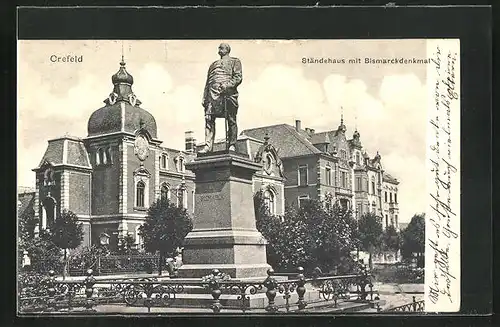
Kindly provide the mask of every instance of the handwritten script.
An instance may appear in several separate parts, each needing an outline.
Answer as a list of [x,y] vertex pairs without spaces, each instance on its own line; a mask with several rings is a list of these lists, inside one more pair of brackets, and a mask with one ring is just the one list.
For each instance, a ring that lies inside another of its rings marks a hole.
[[[446,298],[449,304],[457,300],[454,292],[456,292],[457,276],[461,266],[452,260],[459,249],[458,243],[460,222],[459,189],[459,172],[457,168],[459,155],[456,150],[459,145],[459,121],[457,126],[456,116],[454,111],[459,110],[459,82],[457,78],[458,62],[458,54],[453,47],[446,47],[438,43],[435,47],[431,61],[431,82],[433,87],[432,98],[432,105],[429,116],[429,128],[427,157],[428,163],[430,188],[427,215],[427,242],[426,257],[426,277],[427,297],[433,304],[442,303],[442,297]],[[458,189],[458,199],[456,195]]]

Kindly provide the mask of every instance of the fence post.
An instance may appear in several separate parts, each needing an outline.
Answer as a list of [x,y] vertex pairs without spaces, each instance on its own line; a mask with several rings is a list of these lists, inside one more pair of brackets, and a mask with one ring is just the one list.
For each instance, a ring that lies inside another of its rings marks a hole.
[[93,287],[95,282],[95,278],[93,276],[93,270],[88,268],[87,272],[87,276],[84,282],[85,288],[85,293],[87,298],[86,301],[86,311],[91,312],[95,312],[95,309],[91,308],[93,307],[93,301],[92,297],[93,293]]
[[221,274],[219,270],[217,269],[213,269],[211,273],[210,279],[208,285],[211,292],[211,294],[213,298],[214,299],[212,304],[211,307],[214,313],[220,313],[222,306],[219,299],[221,295],[222,291],[220,289],[220,285],[217,279]]
[[413,304],[412,302],[413,311],[415,312],[417,311],[417,307],[416,298],[417,297],[413,296]]
[[299,279],[297,283],[298,287],[297,286],[298,302],[298,306],[299,310],[303,310],[307,305],[307,304],[304,299],[305,291],[306,293],[305,283],[304,268],[300,267],[299,266],[297,270],[298,272],[298,276],[297,274],[298,279]]
[[55,277],[55,272],[54,270],[50,270],[48,274],[49,274],[48,281],[47,279],[47,284],[48,288],[47,289],[47,293],[49,297],[47,303],[47,310],[48,312],[55,311],[56,309],[56,305],[55,296],[56,292],[55,285],[56,284]]
[[264,282],[265,283],[263,283],[267,290],[266,295],[268,299],[268,306],[264,309],[268,312],[272,313],[276,313],[278,310],[274,300],[276,296],[277,292],[276,289],[278,285],[274,277],[274,271],[272,268],[267,270],[267,274],[268,276]]

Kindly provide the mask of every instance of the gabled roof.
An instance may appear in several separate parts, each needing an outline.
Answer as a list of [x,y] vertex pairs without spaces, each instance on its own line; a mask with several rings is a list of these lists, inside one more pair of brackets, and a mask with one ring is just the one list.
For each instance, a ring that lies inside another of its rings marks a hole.
[[92,168],[89,159],[88,153],[82,140],[78,138],[69,136],[66,136],[48,141],[48,145],[46,151],[39,164],[34,170],[36,170],[40,168],[47,162],[54,166],[61,165],[71,165],[86,168]]
[[304,155],[317,154],[322,153],[308,140],[306,131],[302,132],[297,132],[293,126],[286,124],[280,124],[276,125],[268,126],[244,130],[241,134],[263,141],[266,135],[270,138],[271,142],[278,150],[279,156],[282,158],[299,156]]
[[330,144],[331,142],[331,140],[329,136],[329,132],[319,132],[321,133],[317,133],[313,134],[310,138],[310,142],[314,145],[319,144]]

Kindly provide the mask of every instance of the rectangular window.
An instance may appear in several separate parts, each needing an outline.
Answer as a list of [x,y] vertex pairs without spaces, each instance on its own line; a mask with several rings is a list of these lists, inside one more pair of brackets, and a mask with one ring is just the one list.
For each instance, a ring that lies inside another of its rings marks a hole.
[[398,202],[397,201],[397,193],[395,193],[394,196],[394,201],[397,205]]
[[331,176],[331,167],[327,167],[325,168],[326,184],[328,185],[332,185]]
[[361,180],[362,181],[361,177],[356,177],[356,191],[361,191],[362,189],[362,184]]
[[388,195],[390,195],[390,203],[393,203],[392,192]]
[[368,179],[365,179],[365,192],[367,192],[368,194],[369,190],[369,183]]
[[385,219],[386,229],[388,225],[388,216],[386,213],[385,218]]
[[358,204],[358,217],[361,217],[363,214],[362,205],[360,204]]
[[373,180],[372,183],[372,194],[376,194],[375,182]]
[[299,208],[303,206],[305,202],[309,200],[309,196],[305,195],[303,195],[298,197],[298,204]]
[[385,192],[385,201],[387,204],[387,193],[385,190],[384,194]]
[[163,169],[167,169],[167,156],[166,154],[162,154],[161,157],[161,168]]
[[307,170],[307,165],[300,165],[298,171],[298,178],[299,186],[307,186],[308,182]]
[[346,178],[347,176],[346,172],[342,171],[341,174],[341,186],[342,188],[346,188],[347,186]]

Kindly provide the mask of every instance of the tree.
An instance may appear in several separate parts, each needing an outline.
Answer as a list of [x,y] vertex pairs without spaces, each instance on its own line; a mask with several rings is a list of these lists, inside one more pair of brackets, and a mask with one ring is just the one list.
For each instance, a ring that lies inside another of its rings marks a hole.
[[19,236],[21,241],[29,240],[34,238],[35,234],[35,227],[37,223],[37,219],[35,217],[35,210],[31,207],[25,210],[19,217],[18,221],[19,227]]
[[396,255],[398,253],[397,252],[400,248],[400,235],[394,226],[390,225],[385,228],[383,237],[385,249],[389,251],[393,251]]
[[350,259],[350,251],[354,247],[353,236],[355,222],[350,213],[337,206],[326,206],[322,202],[314,200],[309,201],[297,210],[287,210],[283,217],[270,216],[262,197],[263,190],[255,194],[254,199],[257,229],[261,232],[268,242],[267,249],[267,256],[269,264],[279,270],[286,270],[295,269],[298,265],[310,270],[318,267],[325,271],[348,269],[345,261]]
[[421,257],[425,251],[425,213],[415,214],[412,218],[406,229],[402,233],[402,252],[403,256],[407,258],[412,256],[415,253],[417,256],[417,262],[422,266],[422,261]]
[[361,248],[369,253],[369,266],[371,270],[373,267],[372,258],[373,254],[376,250],[381,248],[381,245],[383,237],[383,229],[381,221],[381,218],[377,216],[373,213],[366,213],[359,219],[358,224],[358,235]]
[[177,248],[182,246],[185,237],[191,231],[193,227],[192,221],[187,213],[186,209],[177,206],[165,198],[160,198],[149,207],[148,211],[148,215],[144,224],[139,229],[139,234],[143,237],[145,250],[151,253],[159,252],[160,257],[159,268],[159,273],[161,276],[164,257],[169,255],[173,257]]
[[21,255],[24,250],[27,251],[30,258],[31,264],[29,268],[31,271],[44,274],[51,270],[59,271],[62,267],[61,256],[61,249],[51,240],[51,235],[48,231],[42,230],[38,237],[26,240],[20,244],[20,249]]
[[51,240],[59,248],[64,250],[64,261],[63,278],[66,278],[68,267],[67,253],[70,249],[74,249],[81,245],[83,238],[83,224],[79,222],[76,214],[68,210],[63,210],[59,218],[56,219],[50,229]]

